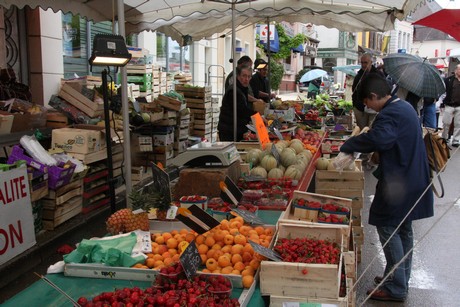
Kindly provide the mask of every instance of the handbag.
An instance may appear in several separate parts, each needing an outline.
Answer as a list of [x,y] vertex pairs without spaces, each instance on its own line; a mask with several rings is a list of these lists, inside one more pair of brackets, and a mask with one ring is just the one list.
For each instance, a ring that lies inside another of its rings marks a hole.
[[434,185],[432,185],[433,191],[437,197],[442,198],[444,195],[444,187],[439,172],[443,172],[450,157],[450,149],[448,145],[446,140],[440,136],[437,130],[432,129],[424,128],[424,141],[426,149],[428,161],[430,166],[431,173],[431,177],[433,177],[433,172],[435,172],[437,178],[440,184],[441,192],[438,192]]

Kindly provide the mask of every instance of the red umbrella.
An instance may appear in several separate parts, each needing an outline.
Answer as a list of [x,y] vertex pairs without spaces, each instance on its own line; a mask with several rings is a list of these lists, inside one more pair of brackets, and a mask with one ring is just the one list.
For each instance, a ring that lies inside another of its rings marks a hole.
[[417,25],[421,25],[439,30],[450,35],[458,41],[460,41],[460,9],[443,9],[426,17],[413,23]]

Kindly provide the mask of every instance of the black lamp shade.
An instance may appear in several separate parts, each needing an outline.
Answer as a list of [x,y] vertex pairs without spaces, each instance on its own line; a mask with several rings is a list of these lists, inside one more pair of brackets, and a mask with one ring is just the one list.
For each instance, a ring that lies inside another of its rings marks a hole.
[[97,34],[94,36],[92,54],[89,60],[90,65],[95,66],[115,66],[119,67],[124,66],[129,62],[132,56],[128,51],[123,36],[118,35],[104,34]]

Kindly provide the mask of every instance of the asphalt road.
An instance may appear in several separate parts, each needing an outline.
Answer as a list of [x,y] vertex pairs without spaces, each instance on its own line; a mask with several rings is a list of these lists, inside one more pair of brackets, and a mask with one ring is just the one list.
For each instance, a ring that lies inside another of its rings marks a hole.
[[413,255],[413,263],[408,296],[404,303],[382,302],[367,299],[366,291],[374,287],[373,280],[375,276],[383,274],[385,259],[378,238],[375,227],[367,224],[370,204],[374,195],[376,181],[370,171],[366,171],[365,178],[365,202],[362,214],[364,227],[364,243],[362,253],[362,261],[358,266],[358,279],[356,284],[357,296],[357,306],[406,306],[410,307],[439,306],[460,306],[460,264],[459,260],[460,252],[460,241],[457,237],[460,233],[460,151],[458,147],[451,151],[451,157],[445,170],[441,176],[445,189],[445,195],[442,199],[435,197],[435,216],[431,218],[413,222],[415,248]]

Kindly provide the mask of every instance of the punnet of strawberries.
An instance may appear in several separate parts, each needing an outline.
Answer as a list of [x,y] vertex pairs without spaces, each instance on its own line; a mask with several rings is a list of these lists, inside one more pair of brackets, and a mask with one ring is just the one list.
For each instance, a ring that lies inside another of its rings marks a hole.
[[315,209],[320,209],[322,205],[320,202],[316,201],[309,201],[305,199],[301,198],[297,198],[293,200],[293,202],[294,206],[310,208]]
[[312,238],[280,238],[277,242],[274,248],[275,251],[279,253],[283,261],[287,262],[302,263],[331,264],[338,264],[340,257],[340,247],[337,243],[327,240],[320,240]]
[[[104,292],[91,299],[80,297],[77,302],[83,307],[108,306],[117,306],[121,307],[130,306],[154,306],[177,307],[189,306],[198,307],[235,307],[240,305],[236,298],[230,298],[232,288],[230,280],[223,276],[218,276],[211,278],[203,274],[199,274],[189,280],[184,276],[173,281],[175,282],[168,282],[168,280],[160,278],[161,282],[157,278],[153,286],[143,289],[138,287],[118,289],[112,292]],[[174,275],[181,272],[182,268],[179,263],[170,267],[162,269],[163,276]]]
[[324,204],[321,206],[321,210],[333,213],[349,213],[350,211],[351,210],[347,207],[336,204],[326,203],[328,204]]

